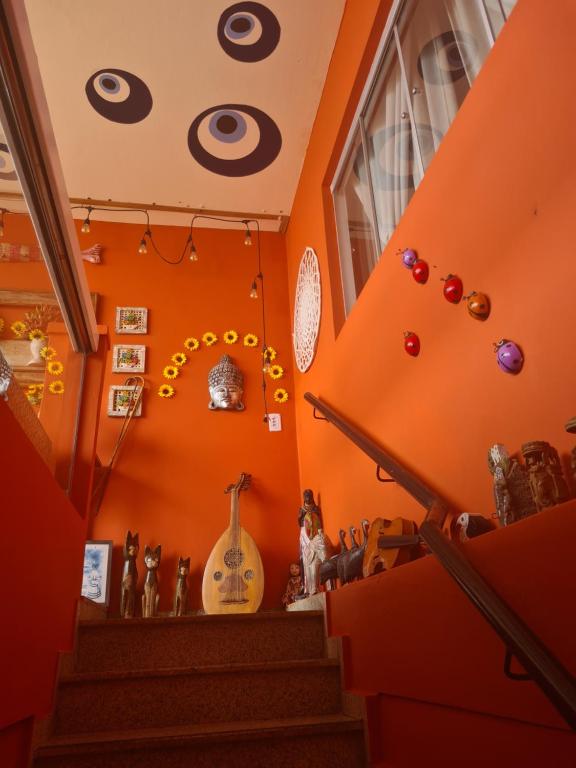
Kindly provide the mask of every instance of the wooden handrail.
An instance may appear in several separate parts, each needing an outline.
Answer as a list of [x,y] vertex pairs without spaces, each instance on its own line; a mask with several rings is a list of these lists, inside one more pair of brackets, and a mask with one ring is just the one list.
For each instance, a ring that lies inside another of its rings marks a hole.
[[408,469],[404,467],[385,450],[365,435],[328,405],[310,393],[305,393],[304,398],[331,423],[380,466],[427,510],[426,518],[418,530],[422,539],[441,564],[497,633],[510,651],[514,654],[531,678],[540,688],[571,728],[576,730],[576,680],[531,630],[481,576],[458,548],[443,533],[441,529],[448,510],[447,504]]

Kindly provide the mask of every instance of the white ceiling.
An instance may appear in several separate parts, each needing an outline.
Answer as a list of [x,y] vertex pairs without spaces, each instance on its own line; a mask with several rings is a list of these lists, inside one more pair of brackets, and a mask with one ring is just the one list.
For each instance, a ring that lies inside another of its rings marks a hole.
[[[220,0],[98,0],[25,0],[68,191],[71,198],[87,198],[259,214],[289,215],[343,10],[344,0],[265,0],[261,3]],[[119,69],[142,80],[143,97],[138,92],[139,82],[94,74]],[[278,126],[262,126],[261,114],[242,111],[242,104],[265,113]],[[172,214],[154,214],[155,223],[186,223]],[[190,130],[196,117],[211,109],[196,130]],[[189,148],[189,133],[199,141],[200,150]],[[214,117],[214,108],[227,104],[226,114]],[[245,62],[234,57],[247,55],[261,60]]]

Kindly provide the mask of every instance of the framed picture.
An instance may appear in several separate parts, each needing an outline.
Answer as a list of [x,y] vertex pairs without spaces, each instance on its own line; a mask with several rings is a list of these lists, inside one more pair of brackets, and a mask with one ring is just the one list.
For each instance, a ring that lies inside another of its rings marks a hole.
[[121,334],[147,334],[147,318],[148,310],[144,307],[116,307],[116,333]]
[[146,346],[142,345],[113,345],[113,359],[112,372],[126,372],[143,373],[145,369]]
[[99,604],[108,606],[110,597],[110,579],[113,543],[111,540],[99,541],[88,540],[85,544],[82,584],[81,595]]
[[[108,416],[124,417],[126,414],[137,387],[133,385],[111,385],[109,390],[108,407]],[[141,398],[133,415],[136,417],[141,416],[142,404],[142,398]]]

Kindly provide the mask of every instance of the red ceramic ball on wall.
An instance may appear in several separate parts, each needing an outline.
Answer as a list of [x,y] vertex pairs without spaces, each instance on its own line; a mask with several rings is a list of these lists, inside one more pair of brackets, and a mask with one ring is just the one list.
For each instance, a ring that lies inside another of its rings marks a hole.
[[443,278],[445,285],[444,283],[443,293],[447,301],[454,304],[459,303],[462,298],[463,292],[463,284],[461,279],[457,276],[450,274],[445,278]]
[[418,259],[415,263],[412,269],[412,273],[415,281],[420,284],[424,284],[427,282],[429,275],[429,269],[428,264],[424,260]]
[[406,352],[411,356],[417,356],[420,351],[420,341],[418,335],[413,332],[408,332],[404,332],[404,347]]

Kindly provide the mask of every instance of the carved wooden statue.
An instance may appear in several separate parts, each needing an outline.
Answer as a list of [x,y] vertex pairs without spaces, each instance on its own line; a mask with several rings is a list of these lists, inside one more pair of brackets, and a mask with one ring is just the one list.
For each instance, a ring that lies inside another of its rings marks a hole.
[[187,577],[190,571],[190,557],[184,559],[179,557],[177,575],[176,590],[174,600],[174,608],[173,612],[175,616],[181,616],[186,615],[188,595],[188,588]]
[[496,516],[503,527],[537,512],[537,508],[532,496],[530,483],[526,468],[515,459],[511,458],[505,446],[497,443],[492,446],[488,453],[488,465],[493,476]]
[[138,533],[132,534],[128,530],[123,552],[124,556],[124,564],[122,576],[121,591],[121,598],[120,615],[124,618],[133,618],[135,615],[135,603],[136,589],[138,577],[136,562],[139,551],[139,537]]
[[289,578],[282,600],[283,607],[286,607],[296,601],[299,597],[303,596],[304,588],[302,579],[300,563],[296,562],[292,562],[289,567]]
[[532,441],[523,445],[521,450],[526,463],[530,488],[534,502],[538,511],[545,508],[567,501],[570,497],[567,485],[563,475],[562,469],[557,451],[548,443],[544,441]]
[[304,590],[306,595],[311,595],[319,592],[319,570],[321,563],[325,561],[332,552],[332,547],[330,542],[323,532],[320,508],[315,503],[312,490],[306,489],[303,495],[303,506],[299,509],[300,543],[300,550],[304,581]]
[[144,559],[147,571],[144,587],[144,593],[142,596],[142,613],[143,617],[147,618],[156,616],[159,602],[158,585],[158,578],[157,571],[159,567],[161,556],[161,546],[159,545],[153,550],[146,545]]

